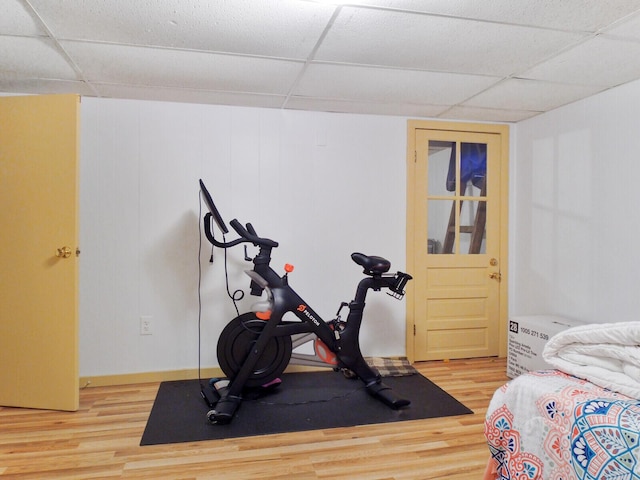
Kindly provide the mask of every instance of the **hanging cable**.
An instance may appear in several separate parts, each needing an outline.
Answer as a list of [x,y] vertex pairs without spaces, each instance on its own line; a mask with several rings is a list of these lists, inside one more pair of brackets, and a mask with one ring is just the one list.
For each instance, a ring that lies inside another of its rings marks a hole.
[[[237,302],[244,298],[244,291],[240,289],[236,289],[232,294],[230,291],[228,273],[228,269],[227,248],[224,251],[224,262],[225,278],[227,294],[232,301],[236,311],[237,316],[239,316],[239,310]],[[223,242],[226,242],[225,236],[223,233]]]
[[197,291],[198,301],[198,378],[202,394],[204,397],[204,388],[201,377],[201,335],[202,307],[201,290],[202,272],[201,263],[202,241],[202,227],[200,221],[202,210],[202,200],[199,190],[198,192],[199,203],[198,226],[199,239],[198,248],[197,264],[198,266],[198,287]]

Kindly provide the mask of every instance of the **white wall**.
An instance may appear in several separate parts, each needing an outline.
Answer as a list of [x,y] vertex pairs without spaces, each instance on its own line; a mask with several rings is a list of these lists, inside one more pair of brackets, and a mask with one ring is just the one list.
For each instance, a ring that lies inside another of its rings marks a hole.
[[512,140],[516,142],[511,171],[513,177],[511,223],[511,314],[553,313],[590,322],[636,321],[640,310],[640,298],[637,287],[640,276],[640,215],[638,211],[640,192],[636,184],[640,176],[640,82],[634,82],[517,124]]
[[[362,270],[348,257],[355,251],[388,257],[394,270],[405,269],[406,167],[406,118],[336,114],[185,104],[82,98],[80,230],[80,375],[85,376],[196,368],[198,360],[198,319],[199,177],[205,181],[227,222],[233,218],[253,223],[259,234],[281,242],[273,256],[275,269],[287,262],[297,267],[291,276],[291,284],[325,320],[333,317],[340,302],[352,300]],[[215,347],[220,330],[236,313],[225,292],[223,253],[216,249],[214,265],[208,263],[210,250],[203,236],[202,266],[202,366],[217,366]],[[401,355],[405,353],[405,304],[381,293],[370,293],[361,339],[364,355]],[[229,276],[232,289],[247,289],[249,280],[241,271],[251,266],[243,261],[242,246],[229,251]],[[152,316],[153,335],[140,336],[139,316]],[[244,312],[255,299],[247,293],[239,309]]]

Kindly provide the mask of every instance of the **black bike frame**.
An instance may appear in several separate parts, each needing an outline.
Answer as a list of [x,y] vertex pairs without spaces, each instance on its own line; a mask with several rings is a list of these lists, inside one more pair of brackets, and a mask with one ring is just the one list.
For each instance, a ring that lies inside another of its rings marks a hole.
[[[384,274],[389,268],[388,262],[380,257],[369,257],[359,254],[351,255],[355,262],[365,266],[367,276],[359,282],[354,299],[348,305],[349,313],[345,322],[327,322],[318,314],[288,285],[288,272],[281,276],[270,267],[271,252],[279,243],[269,239],[259,237],[250,223],[245,227],[235,219],[229,223],[241,238],[228,242],[218,242],[211,232],[211,221],[213,217],[224,232],[226,228],[219,217],[214,217],[210,211],[204,218],[205,236],[215,246],[225,249],[242,243],[252,243],[260,249],[253,260],[255,277],[251,279],[251,295],[261,296],[265,288],[269,291],[270,313],[244,361],[213,410],[209,414],[214,423],[228,423],[242,400],[242,392],[256,365],[268,344],[274,337],[304,334],[314,334],[337,356],[339,368],[345,368],[352,371],[364,382],[368,392],[393,408],[400,408],[411,403],[394,395],[389,387],[382,383],[379,374],[366,363],[360,350],[359,335],[367,293],[370,289],[379,290],[389,288],[397,299],[404,295],[404,287],[412,276],[398,271],[395,275]],[[301,321],[284,321],[283,316],[290,311]],[[383,267],[376,265],[378,261],[387,262]]]
[[[288,274],[281,276],[270,267],[272,245],[260,245],[258,254],[253,259],[253,271],[264,279],[273,297],[271,314],[259,336],[250,356],[246,359],[231,385],[230,393],[240,395],[242,387],[251,374],[261,351],[272,336],[289,336],[306,333],[313,333],[335,353],[342,364],[354,372],[367,384],[377,381],[378,375],[368,365],[362,356],[358,341],[360,329],[362,323],[366,297],[369,289],[377,290],[397,287],[398,279],[393,275],[384,275],[364,278],[359,282],[354,300],[348,304],[349,311],[344,328],[340,331],[335,330],[301,297],[288,285]],[[210,242],[217,246],[224,247],[230,245],[216,241],[210,231],[210,219],[205,216],[205,234]],[[230,224],[243,238],[248,233],[243,226],[234,220]],[[251,284],[251,294],[261,296],[263,288],[252,279]],[[282,321],[283,317],[288,312],[293,313],[301,322]],[[238,392],[233,392],[235,383],[238,387]]]

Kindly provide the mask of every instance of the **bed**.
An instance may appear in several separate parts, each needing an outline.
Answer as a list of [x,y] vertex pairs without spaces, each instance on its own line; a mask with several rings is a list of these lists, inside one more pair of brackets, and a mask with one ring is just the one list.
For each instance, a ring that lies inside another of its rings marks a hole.
[[485,420],[485,436],[491,453],[484,480],[629,480],[640,479],[640,376],[640,322],[587,325],[572,328],[556,335],[547,344],[543,354],[545,359],[554,369],[532,372],[519,376],[497,390],[490,403]]

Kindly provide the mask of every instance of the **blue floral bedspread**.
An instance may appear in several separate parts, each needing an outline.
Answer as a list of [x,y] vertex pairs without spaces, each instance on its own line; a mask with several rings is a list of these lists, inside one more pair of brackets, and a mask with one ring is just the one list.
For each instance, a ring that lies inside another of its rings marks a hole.
[[546,370],[521,375],[496,391],[488,409],[485,424],[485,434],[491,454],[486,479],[506,480],[640,480],[640,401],[602,388],[556,370]]

